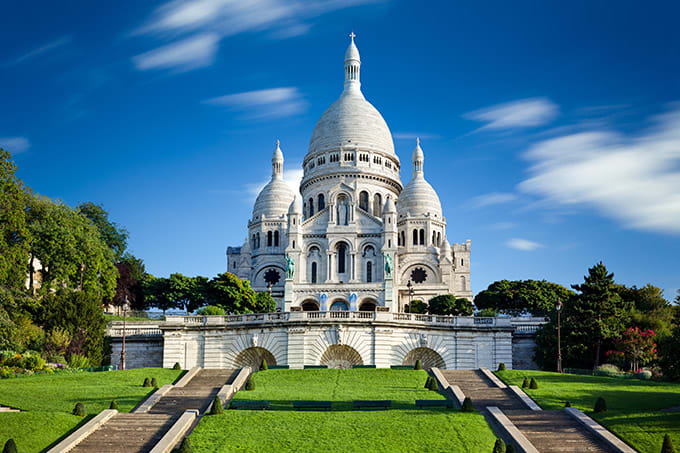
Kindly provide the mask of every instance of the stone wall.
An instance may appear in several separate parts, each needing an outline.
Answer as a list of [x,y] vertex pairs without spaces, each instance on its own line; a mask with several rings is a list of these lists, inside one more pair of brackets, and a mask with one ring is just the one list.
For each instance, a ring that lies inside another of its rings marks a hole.
[[[126,339],[126,369],[152,367],[163,367],[163,336],[128,336]],[[120,365],[122,345],[122,337],[112,337],[111,365]],[[174,362],[168,366],[172,367]]]
[[513,365],[514,369],[531,370],[535,370],[539,369],[534,359],[534,350],[536,345],[534,336],[520,335],[515,335],[512,339],[512,349]]

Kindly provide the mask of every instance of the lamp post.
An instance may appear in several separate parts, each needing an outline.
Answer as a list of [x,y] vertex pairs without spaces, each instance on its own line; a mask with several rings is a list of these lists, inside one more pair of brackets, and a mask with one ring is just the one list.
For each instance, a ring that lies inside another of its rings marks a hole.
[[414,294],[414,289],[410,279],[409,281],[408,279],[407,285],[409,296],[409,302],[408,311],[409,313],[412,312],[412,307],[411,309],[412,302],[412,298]]
[[120,369],[125,371],[126,367],[126,353],[125,349],[126,345],[126,322],[127,310],[128,298],[126,294],[124,301],[123,309],[124,317],[123,334],[122,347],[120,363]]
[[558,297],[555,307],[557,314],[557,334],[558,348],[557,371],[558,373],[562,373],[562,365],[561,342],[561,315],[560,317],[562,306],[563,306],[561,301]]

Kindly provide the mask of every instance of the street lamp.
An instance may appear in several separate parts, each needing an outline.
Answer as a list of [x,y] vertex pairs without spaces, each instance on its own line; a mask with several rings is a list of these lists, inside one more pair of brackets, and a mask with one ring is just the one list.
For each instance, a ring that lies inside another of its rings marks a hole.
[[126,345],[126,322],[128,298],[126,294],[124,301],[123,309],[124,317],[123,334],[122,347],[120,363],[120,369],[125,371],[126,367],[126,353],[125,349]]
[[557,370],[558,374],[563,372],[562,367],[561,338],[561,318],[560,316],[562,307],[563,307],[561,300],[560,301],[559,296],[555,305],[555,308],[557,312],[557,333],[558,349]]
[[412,302],[412,298],[414,294],[414,289],[410,279],[409,281],[408,279],[407,285],[409,296],[409,302],[408,311],[409,313],[412,312],[412,307],[411,309]]

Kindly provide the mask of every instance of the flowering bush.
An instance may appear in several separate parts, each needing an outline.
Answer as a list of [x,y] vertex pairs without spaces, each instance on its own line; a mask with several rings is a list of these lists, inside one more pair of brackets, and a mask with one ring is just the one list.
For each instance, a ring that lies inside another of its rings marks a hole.
[[650,329],[641,330],[637,327],[626,329],[621,337],[615,341],[618,351],[608,351],[607,356],[615,359],[622,356],[630,364],[630,368],[636,372],[640,369],[640,366],[648,363],[657,358],[656,335],[654,331]]

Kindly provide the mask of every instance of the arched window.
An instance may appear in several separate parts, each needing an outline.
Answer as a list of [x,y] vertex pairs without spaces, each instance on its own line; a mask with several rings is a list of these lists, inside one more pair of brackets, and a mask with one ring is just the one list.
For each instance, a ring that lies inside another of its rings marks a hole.
[[379,217],[382,215],[382,198],[380,194],[376,193],[374,196],[373,211],[373,215]]
[[308,202],[309,208],[309,217],[311,217],[314,215],[313,198],[309,198]]
[[434,230],[432,233],[432,245],[436,246],[437,245],[436,242],[436,233]]
[[274,246],[277,247],[279,246],[279,232],[278,230],[274,232]]
[[272,231],[268,231],[267,234],[267,246],[270,247],[272,246]]
[[341,301],[336,301],[338,302],[333,302],[333,303],[330,308],[330,311],[348,311],[348,307],[346,303]]
[[421,229],[420,232],[420,245],[425,245],[425,241],[424,239],[425,235],[424,233],[424,229]]
[[319,212],[325,208],[325,201],[324,196],[323,194],[319,194],[318,197],[317,207]]
[[464,266],[464,259],[461,259],[461,266]]
[[369,260],[366,264],[366,282],[370,283],[373,279],[372,278],[372,262],[370,261]]
[[260,232],[256,233],[256,248],[259,248],[260,246],[260,233],[258,233]]
[[368,193],[366,191],[362,191],[360,194],[359,199],[359,207],[365,211],[369,211]]
[[256,235],[254,234],[253,233],[252,238],[251,246],[254,250],[256,247]]
[[344,274],[346,271],[346,247],[345,245],[341,243],[342,244],[338,245],[337,252],[337,272],[340,274]]
[[405,246],[405,233],[403,230],[401,233],[401,245],[404,246]]
[[311,267],[311,283],[317,283],[317,264],[316,262],[312,262]]
[[441,234],[439,231],[437,234],[437,245],[440,246],[441,246]]
[[465,276],[461,276],[460,280],[461,282],[461,290],[466,290],[466,278]]
[[419,230],[415,229],[413,231],[413,245],[418,245],[418,231]]

